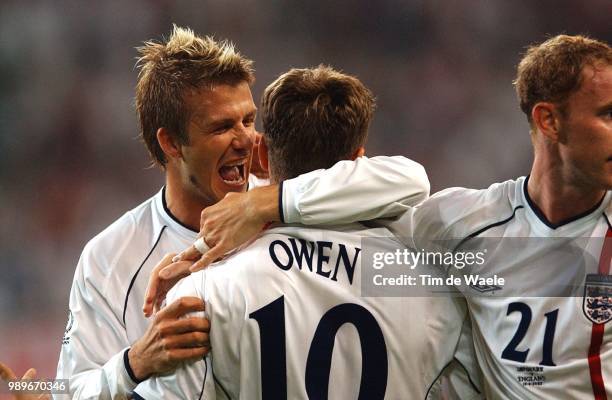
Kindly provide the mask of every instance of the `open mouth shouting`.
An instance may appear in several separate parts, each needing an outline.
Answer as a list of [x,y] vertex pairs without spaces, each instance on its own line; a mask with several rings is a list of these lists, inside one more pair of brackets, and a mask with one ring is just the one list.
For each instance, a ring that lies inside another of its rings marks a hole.
[[244,185],[247,181],[246,170],[246,163],[248,162],[248,158],[245,158],[228,162],[220,167],[218,171],[221,178],[226,185],[236,187],[240,187]]

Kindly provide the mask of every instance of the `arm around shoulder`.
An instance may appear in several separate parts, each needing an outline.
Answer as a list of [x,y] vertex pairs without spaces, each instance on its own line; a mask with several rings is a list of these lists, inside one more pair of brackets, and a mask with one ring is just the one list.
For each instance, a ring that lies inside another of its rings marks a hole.
[[329,169],[314,171],[284,182],[280,207],[286,223],[298,222],[305,224],[330,224],[345,223],[397,216],[423,201],[429,196],[430,186],[424,167],[413,161],[401,156],[381,156],[371,158],[361,157],[353,161],[340,161]]

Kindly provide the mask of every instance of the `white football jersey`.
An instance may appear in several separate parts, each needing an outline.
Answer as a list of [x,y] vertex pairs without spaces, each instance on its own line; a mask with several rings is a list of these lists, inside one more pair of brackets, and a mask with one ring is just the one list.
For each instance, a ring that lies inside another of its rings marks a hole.
[[[217,399],[414,399],[437,398],[440,389],[438,382],[442,373],[456,363],[455,352],[463,353],[460,358],[470,353],[471,340],[463,341],[467,348],[458,348],[467,313],[463,299],[447,297],[416,298],[412,297],[361,297],[361,238],[389,237],[389,230],[382,228],[368,229],[358,223],[326,229],[292,225],[276,227],[266,232],[252,244],[220,263],[184,279],[169,293],[168,301],[185,296],[198,296],[206,300],[206,313],[211,321],[212,366],[202,361],[189,364],[169,376],[150,379],[136,389],[137,398],[199,398],[203,386],[212,379],[215,383]],[[377,251],[394,251],[400,244],[393,238],[381,242]],[[469,383],[459,398],[470,399],[477,395]]]
[[527,178],[495,184],[485,190],[453,188],[438,193],[388,227],[397,235],[404,237],[407,245],[415,249],[431,249],[453,239],[457,250],[486,249],[485,265],[462,270],[450,266],[449,272],[462,278],[469,275],[492,279],[487,282],[473,282],[460,288],[466,298],[472,320],[475,347],[485,381],[485,393],[489,399],[612,399],[612,279],[610,272],[612,249],[612,192],[608,192],[594,209],[556,226],[549,226],[527,194]]
[[[144,334],[150,322],[142,314],[142,306],[150,272],[166,253],[179,252],[191,245],[196,238],[197,232],[190,230],[175,219],[165,205],[162,190],[155,196],[128,212],[90,241],[85,247],[77,266],[70,294],[68,327],[63,338],[57,373],[57,379],[70,379],[70,396],[55,395],[59,398],[86,399],[126,399],[137,384],[129,375],[125,361],[128,347]],[[283,214],[316,221],[320,212],[330,212],[350,220],[357,220],[396,215],[427,197],[429,193],[429,182],[422,166],[404,157],[363,157],[355,161],[341,161],[326,171],[320,170],[285,182]],[[366,192],[371,188],[379,192],[386,185],[386,196],[371,196],[369,210],[362,207],[348,208],[335,198],[350,198],[357,187]],[[249,177],[250,187],[263,183]],[[344,182],[352,185],[330,185],[329,182]],[[390,180],[398,183],[389,186]]]

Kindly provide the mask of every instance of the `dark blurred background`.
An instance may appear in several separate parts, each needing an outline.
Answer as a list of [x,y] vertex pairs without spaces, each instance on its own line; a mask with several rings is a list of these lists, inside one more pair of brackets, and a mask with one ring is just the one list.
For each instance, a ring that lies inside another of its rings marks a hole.
[[449,186],[485,187],[494,182],[529,173],[531,150],[527,124],[518,107],[512,85],[515,67],[525,46],[558,33],[584,33],[612,42],[612,0],[481,0],[382,0],[305,1],[301,0],[135,1],[0,1],[0,358],[22,374],[28,366],[36,366],[41,376],[54,376],[66,319],[69,291],[78,256],[87,241],[119,216],[156,192],[162,184],[162,172],[150,167],[147,152],[138,139],[138,127],[133,104],[136,48],[144,41],[169,35],[173,23],[193,28],[196,32],[233,40],[241,52],[255,60],[257,79],[253,92],[258,100],[267,83],[291,67],[305,67],[326,63],[357,76],[377,95],[378,105],[367,149],[369,155],[400,154],[409,156],[427,167],[433,192]]

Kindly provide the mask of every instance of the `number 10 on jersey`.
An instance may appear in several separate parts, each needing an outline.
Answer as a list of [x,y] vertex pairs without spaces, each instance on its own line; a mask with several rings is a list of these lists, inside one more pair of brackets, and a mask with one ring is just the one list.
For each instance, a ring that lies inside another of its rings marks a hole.
[[[359,335],[362,355],[362,370],[359,393],[359,399],[383,400],[386,391],[388,368],[387,350],[383,334],[374,316],[367,309],[357,304],[345,303],[333,307],[324,314],[319,322],[309,348],[306,364],[305,379],[306,391],[310,399],[326,399],[328,395],[329,380],[333,350],[336,335],[341,326],[347,323],[353,324]],[[257,321],[260,330],[262,399],[287,400],[286,344],[284,295],[258,310],[251,313],[249,317]]]

